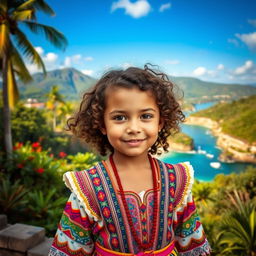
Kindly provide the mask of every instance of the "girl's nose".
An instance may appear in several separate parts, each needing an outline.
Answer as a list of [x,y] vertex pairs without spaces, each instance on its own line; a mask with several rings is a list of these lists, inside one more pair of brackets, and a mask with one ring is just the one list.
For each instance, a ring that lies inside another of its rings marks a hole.
[[141,131],[140,125],[138,121],[136,120],[130,120],[130,122],[128,122],[126,132],[129,133],[140,133]]

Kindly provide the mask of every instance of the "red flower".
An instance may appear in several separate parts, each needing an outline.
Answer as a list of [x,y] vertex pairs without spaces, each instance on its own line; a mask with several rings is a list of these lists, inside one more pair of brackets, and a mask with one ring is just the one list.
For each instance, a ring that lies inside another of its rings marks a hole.
[[23,163],[18,163],[16,166],[21,169],[25,166],[24,165]]
[[23,143],[20,142],[16,143],[17,144],[13,147],[13,151],[14,150],[20,149],[23,145]]
[[52,152],[49,156],[53,158],[54,156],[54,154]]
[[39,168],[35,170],[36,172],[41,174],[45,171],[44,168]]
[[63,158],[67,156],[68,155],[64,152],[60,152],[59,155],[60,158]]
[[40,147],[40,143],[39,142],[35,142],[33,143],[32,144],[32,148],[36,148]]

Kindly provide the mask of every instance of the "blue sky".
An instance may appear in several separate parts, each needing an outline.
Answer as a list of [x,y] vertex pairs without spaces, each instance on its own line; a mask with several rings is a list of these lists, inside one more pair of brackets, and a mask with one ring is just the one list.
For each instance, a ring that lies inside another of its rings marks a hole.
[[[230,83],[256,84],[256,0],[250,0],[157,0],[61,0],[47,1],[57,14],[54,18],[43,15],[38,15],[38,22],[53,26],[66,35],[69,43],[65,51],[58,50],[52,46],[41,36],[28,35],[33,44],[44,59],[48,70],[66,67],[73,67],[89,75],[97,78],[105,71],[111,68],[123,68],[133,65],[142,67],[147,61],[157,65],[167,74],[175,76],[190,76],[199,78],[203,80]],[[36,71],[34,66],[28,65],[32,72]]]

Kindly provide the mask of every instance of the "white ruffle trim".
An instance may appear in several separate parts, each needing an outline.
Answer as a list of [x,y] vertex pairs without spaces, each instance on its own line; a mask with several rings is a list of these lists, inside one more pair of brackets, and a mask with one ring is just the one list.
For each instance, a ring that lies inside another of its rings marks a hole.
[[91,209],[90,205],[88,200],[81,190],[78,184],[78,183],[74,182],[76,181],[76,179],[74,175],[75,172],[71,171],[64,173],[63,178],[63,180],[65,184],[77,197],[79,201],[79,202],[83,207],[83,208],[88,216],[100,224],[101,220],[101,217]]
[[192,199],[192,188],[194,181],[194,169],[192,165],[191,165],[189,161],[188,161],[180,163],[184,166],[184,167],[186,170],[187,179],[187,183],[185,185],[184,191],[183,191],[181,200],[179,202],[176,207],[176,209],[177,209],[186,205],[188,201],[188,200]]

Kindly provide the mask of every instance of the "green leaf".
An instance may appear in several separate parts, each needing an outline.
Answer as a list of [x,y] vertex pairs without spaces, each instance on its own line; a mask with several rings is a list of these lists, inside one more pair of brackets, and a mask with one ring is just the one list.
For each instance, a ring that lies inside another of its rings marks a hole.
[[42,68],[44,73],[46,74],[46,70],[43,61],[38,53],[32,45],[28,40],[24,33],[21,30],[17,29],[16,33],[14,36],[17,41],[18,47],[22,50],[24,55],[31,59],[31,61],[35,63],[38,67],[38,68]]
[[37,33],[44,33],[45,37],[55,46],[59,48],[65,49],[67,45],[67,40],[63,34],[54,28],[50,26],[45,25],[29,21],[24,21],[24,23],[32,32]]

